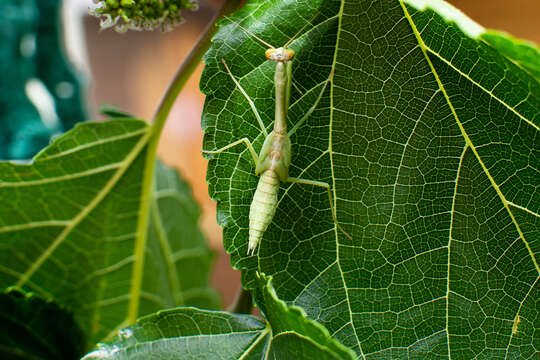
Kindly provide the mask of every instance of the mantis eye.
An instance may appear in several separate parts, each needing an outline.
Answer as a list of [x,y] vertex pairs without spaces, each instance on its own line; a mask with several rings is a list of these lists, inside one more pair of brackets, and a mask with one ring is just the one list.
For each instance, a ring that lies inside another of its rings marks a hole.
[[159,28],[163,31],[169,31],[182,22],[181,9],[197,9],[197,4],[192,0],[94,0],[94,3],[98,4],[96,8],[90,11],[91,14],[101,19],[101,27],[104,28],[114,27],[118,32],[124,32],[130,29],[135,30],[153,30]]

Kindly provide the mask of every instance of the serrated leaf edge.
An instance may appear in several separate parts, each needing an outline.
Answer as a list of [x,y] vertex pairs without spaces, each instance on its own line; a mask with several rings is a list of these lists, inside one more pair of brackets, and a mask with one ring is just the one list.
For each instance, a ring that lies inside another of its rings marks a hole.
[[[268,276],[262,273],[256,273],[259,282],[265,283],[261,286],[261,291],[265,292],[271,296],[276,305],[278,305],[284,313],[288,313],[295,317],[299,317],[317,331],[322,332],[323,336],[335,345],[335,346],[349,355],[351,359],[356,359],[356,355],[353,350],[345,346],[331,336],[328,330],[320,323],[308,317],[303,308],[295,305],[287,305],[283,300],[279,299],[272,284],[272,276]],[[335,353],[332,349],[317,342],[310,338],[295,331],[286,331],[275,334],[272,328],[272,339],[283,334],[295,334],[295,335],[309,340],[318,347],[325,350],[339,358],[339,355]],[[271,326],[270,320],[267,320],[270,325]],[[270,345],[268,349],[269,352]]]

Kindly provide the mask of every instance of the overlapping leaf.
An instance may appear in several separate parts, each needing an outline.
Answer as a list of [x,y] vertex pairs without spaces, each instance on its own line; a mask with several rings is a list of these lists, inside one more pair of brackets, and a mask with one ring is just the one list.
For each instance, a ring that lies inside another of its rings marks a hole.
[[[219,296],[215,290],[208,287],[209,274],[213,257],[206,245],[205,239],[197,227],[199,216],[199,208],[191,196],[191,191],[188,184],[181,179],[175,169],[167,167],[158,160],[156,167],[155,189],[150,207],[149,237],[146,262],[144,273],[144,287],[149,293],[158,294],[162,297],[160,309],[176,306],[191,305],[213,310],[219,306]],[[144,314],[148,313],[153,310],[149,309]]]
[[[208,170],[211,196],[218,201],[218,218],[224,227],[225,247],[232,255],[233,265],[243,270],[245,286],[253,287],[255,270],[272,275],[278,296],[305,309],[308,315],[324,324],[337,339],[354,349],[359,357],[368,359],[407,358],[530,358],[538,355],[538,294],[540,229],[540,85],[532,74],[539,57],[520,55],[509,58],[481,38],[485,30],[442,1],[292,1],[251,1],[233,18],[252,33],[280,47],[319,11],[319,15],[290,46],[297,52],[292,77],[301,91],[293,90],[288,122],[293,125],[314,101],[325,80],[333,74],[316,111],[292,137],[293,155],[290,175],[328,182],[333,188],[338,221],[354,240],[349,240],[335,228],[325,190],[297,184],[282,184],[278,209],[255,257],[246,256],[249,206],[257,181],[250,156],[242,144],[214,157]],[[225,72],[220,59],[225,59],[270,128],[273,115],[273,64],[264,60],[264,47],[234,23],[224,22],[207,57],[201,88],[208,94],[203,121],[206,149],[213,150],[246,136],[259,151],[263,138],[248,103]],[[523,66],[524,57],[534,65]]]
[[288,307],[276,297],[269,278],[262,276],[257,279],[259,290],[257,294],[260,302],[264,304],[269,316],[268,324],[254,316],[186,308],[181,308],[164,311],[140,319],[135,326],[121,330],[118,337],[109,344],[100,344],[98,349],[85,356],[84,360],[99,359],[269,359],[353,359],[355,354],[330,337],[328,332],[319,324],[306,318],[302,310],[296,307]]
[[54,303],[45,301],[34,294],[27,294],[15,289],[11,289],[0,294],[0,357],[4,359],[55,359],[70,360],[80,358],[84,353],[84,337],[74,320],[72,314]]
[[[206,288],[210,255],[196,226],[198,211],[189,196],[186,185],[180,181],[175,173],[158,164],[155,196],[143,197],[144,186],[154,164],[153,157],[148,162],[147,149],[152,133],[146,123],[139,120],[125,118],[106,122],[81,124],[40,153],[31,164],[23,165],[4,162],[0,164],[0,287],[18,285],[34,292],[47,299],[52,299],[74,312],[77,321],[84,331],[90,346],[112,333],[116,329],[134,322],[137,317],[168,307],[188,304],[192,305],[211,306],[215,305],[215,295]],[[140,227],[142,208],[150,205],[150,229]],[[142,231],[150,233],[146,242]]]

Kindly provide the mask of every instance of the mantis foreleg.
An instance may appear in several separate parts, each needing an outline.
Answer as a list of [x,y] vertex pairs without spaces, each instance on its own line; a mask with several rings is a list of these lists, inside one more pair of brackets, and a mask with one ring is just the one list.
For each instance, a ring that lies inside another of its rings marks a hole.
[[225,68],[229,75],[248,102],[258,122],[262,132],[264,133],[265,137],[269,135],[260,116],[256,108],[254,103],[238,81],[234,76],[227,65],[226,61],[223,59],[221,60]]
[[330,80],[330,78],[324,81],[323,89],[320,92],[316,100],[306,113],[304,115],[294,126],[288,133],[289,137],[293,135],[296,131],[307,119],[311,115],[318,105],[323,95],[327,85]]
[[218,154],[237,145],[241,143],[244,143],[249,151],[254,161],[256,167],[258,165],[259,161],[257,154],[248,138],[243,137],[245,138],[240,139],[221,148],[213,151],[203,150],[203,153],[210,154]]

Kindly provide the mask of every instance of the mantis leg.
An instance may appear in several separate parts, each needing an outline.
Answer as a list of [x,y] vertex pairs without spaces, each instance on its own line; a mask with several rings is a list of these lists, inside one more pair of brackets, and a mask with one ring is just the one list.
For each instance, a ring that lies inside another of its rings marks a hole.
[[337,220],[337,216],[336,211],[334,207],[333,198],[330,185],[328,183],[319,181],[304,179],[300,178],[288,177],[287,182],[303,184],[316,186],[325,188],[327,191],[330,204],[333,218],[334,222],[336,226],[348,239],[352,240],[352,238],[339,224]]
[[316,100],[306,113],[294,126],[288,133],[289,137],[293,135],[296,131],[305,121],[313,112],[318,105],[329,81],[329,79],[327,79],[324,84],[323,87]]
[[244,143],[249,151],[254,161],[256,167],[258,165],[259,161],[257,154],[248,138],[243,138],[238,140],[219,149],[212,151],[203,150],[203,153],[208,154],[218,154],[237,145],[241,143]]
[[241,92],[248,102],[258,122],[262,132],[264,133],[265,137],[269,135],[260,116],[256,108],[254,103],[249,96],[231,72],[224,59],[221,60],[225,68],[232,79]]

